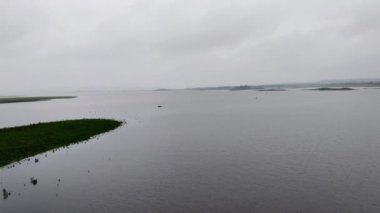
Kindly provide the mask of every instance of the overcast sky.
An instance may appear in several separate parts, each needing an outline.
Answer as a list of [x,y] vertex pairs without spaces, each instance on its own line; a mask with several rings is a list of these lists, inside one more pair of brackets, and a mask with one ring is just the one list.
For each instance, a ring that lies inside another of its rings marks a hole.
[[380,78],[380,0],[185,0],[0,0],[0,80],[1,90],[38,89],[65,89],[150,88],[163,87],[167,88],[288,82],[315,81],[325,79],[358,78]]

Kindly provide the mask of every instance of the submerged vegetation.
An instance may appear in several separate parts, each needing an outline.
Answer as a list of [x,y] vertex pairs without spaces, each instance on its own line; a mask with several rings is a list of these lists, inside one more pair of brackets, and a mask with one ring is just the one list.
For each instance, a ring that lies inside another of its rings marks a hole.
[[50,150],[87,140],[96,135],[115,129],[120,126],[123,122],[107,119],[81,119],[79,120],[70,120],[54,122],[33,124],[24,126],[0,129],[0,167],[19,160]]

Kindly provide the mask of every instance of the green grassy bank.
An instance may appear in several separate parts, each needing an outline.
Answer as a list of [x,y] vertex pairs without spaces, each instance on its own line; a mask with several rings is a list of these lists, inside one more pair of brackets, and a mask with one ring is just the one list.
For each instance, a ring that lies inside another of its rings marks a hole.
[[0,129],[0,167],[4,166],[13,162],[50,150],[87,140],[96,135],[115,129],[120,126],[123,122],[107,119],[83,119],[79,120],[70,120],[45,123],[41,123],[24,126]]

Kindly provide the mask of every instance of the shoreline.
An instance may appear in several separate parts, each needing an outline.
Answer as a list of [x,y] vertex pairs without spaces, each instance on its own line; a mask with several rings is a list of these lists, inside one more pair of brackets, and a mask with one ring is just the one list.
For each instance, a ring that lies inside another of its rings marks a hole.
[[26,97],[8,97],[0,96],[0,104],[14,103],[25,102],[32,102],[43,101],[47,101],[55,99],[72,99],[78,97],[76,96],[44,96]]

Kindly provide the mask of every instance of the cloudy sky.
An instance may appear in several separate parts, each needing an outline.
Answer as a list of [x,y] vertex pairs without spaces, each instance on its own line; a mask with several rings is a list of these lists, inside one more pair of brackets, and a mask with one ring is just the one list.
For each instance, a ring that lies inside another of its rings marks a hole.
[[163,87],[168,88],[310,81],[325,79],[358,78],[380,78],[380,0],[190,0],[26,0],[0,0],[0,83],[2,90],[37,89],[66,89],[149,88]]

